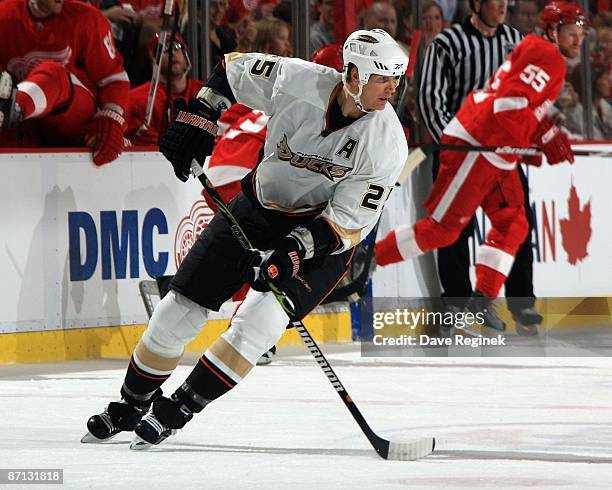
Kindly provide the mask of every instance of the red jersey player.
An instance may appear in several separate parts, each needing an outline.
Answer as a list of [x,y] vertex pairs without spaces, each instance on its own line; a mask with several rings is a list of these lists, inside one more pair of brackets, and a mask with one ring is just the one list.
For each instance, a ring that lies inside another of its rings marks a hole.
[[92,147],[94,164],[100,165],[114,160],[123,150],[124,111],[128,100],[129,82],[121,56],[115,49],[110,25],[97,9],[85,3],[69,0],[12,0],[0,2],[0,68],[5,70],[0,75],[0,128],[6,147],[7,128],[35,119],[45,145],[52,146],[79,146],[84,143]]
[[[188,75],[191,65],[182,37],[177,34],[174,43],[172,61],[172,66],[168,68],[168,45],[161,60],[160,83],[155,97],[151,121],[149,128],[144,125],[151,82],[147,82],[131,90],[129,96],[130,101],[126,118],[127,126],[126,136],[135,144],[148,145],[156,145],[160,135],[167,129],[167,119],[164,115],[167,103],[167,79],[170,78],[171,99],[178,97],[188,98],[195,97],[203,85],[202,81],[190,79]],[[159,39],[159,34],[155,34],[149,42],[149,56],[153,63],[155,50]]]
[[[467,306],[471,311],[482,311],[496,298],[511,268],[515,254],[527,235],[528,226],[523,205],[524,199],[517,169],[517,156],[491,153],[442,151],[440,155],[440,171],[424,206],[430,217],[418,221],[414,226],[404,226],[392,231],[376,245],[376,261],[382,266],[417,256],[430,250],[451,245],[480,205],[493,224],[485,243],[478,251],[476,267],[476,291]],[[540,17],[545,38],[529,35],[516,48],[494,75],[485,89],[471,93],[456,116],[444,130],[440,144],[526,147],[532,144],[541,147],[550,164],[574,160],[567,138],[545,115],[559,94],[565,77],[566,69],[562,55],[575,58],[580,51],[574,47],[577,39],[581,44],[583,37],[584,13],[578,5],[565,2],[553,2],[545,7]]]

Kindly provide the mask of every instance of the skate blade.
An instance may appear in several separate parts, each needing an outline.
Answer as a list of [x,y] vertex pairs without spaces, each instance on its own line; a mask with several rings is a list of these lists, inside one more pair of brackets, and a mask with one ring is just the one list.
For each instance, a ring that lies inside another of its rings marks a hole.
[[271,364],[273,360],[273,358],[271,357],[261,356],[256,363],[257,366],[265,366]]
[[143,451],[149,450],[149,449],[154,445],[144,440],[138,436],[135,436],[135,437],[131,444],[130,445],[130,450]]
[[81,438],[80,442],[82,443],[89,444],[102,444],[113,439],[117,434],[115,434],[105,439],[99,439],[89,432],[88,432]]

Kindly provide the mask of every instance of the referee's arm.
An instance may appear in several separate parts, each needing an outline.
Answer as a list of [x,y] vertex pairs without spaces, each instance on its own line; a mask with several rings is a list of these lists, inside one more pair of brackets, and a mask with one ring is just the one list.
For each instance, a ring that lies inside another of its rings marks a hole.
[[454,115],[449,106],[448,90],[451,85],[451,66],[448,53],[434,40],[427,49],[424,61],[418,99],[419,110],[426,126],[434,141],[439,142],[443,131]]

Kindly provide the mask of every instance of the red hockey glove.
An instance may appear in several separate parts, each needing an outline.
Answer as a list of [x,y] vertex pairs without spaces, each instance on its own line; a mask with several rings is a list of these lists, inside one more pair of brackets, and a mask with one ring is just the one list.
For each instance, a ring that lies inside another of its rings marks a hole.
[[569,142],[565,134],[547,118],[544,118],[540,123],[539,127],[534,136],[533,142],[541,147],[548,160],[549,164],[554,165],[565,161],[574,162],[574,156]]
[[124,138],[123,134],[124,120],[123,116],[113,109],[99,109],[90,122],[85,134],[85,144],[93,148],[93,162],[99,166],[109,163],[116,159],[122,152],[124,148]]
[[250,250],[249,255],[246,260],[245,275],[245,280],[254,290],[263,292],[270,291],[268,282],[278,286],[297,274],[304,256],[305,252],[297,241],[290,237],[285,237],[279,242],[277,247],[273,251],[263,252],[259,250]]

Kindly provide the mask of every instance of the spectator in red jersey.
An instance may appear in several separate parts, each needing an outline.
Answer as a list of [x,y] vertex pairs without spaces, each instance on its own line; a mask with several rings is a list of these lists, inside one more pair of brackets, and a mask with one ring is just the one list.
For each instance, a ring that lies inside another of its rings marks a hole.
[[[126,134],[132,143],[139,145],[156,145],[160,135],[166,129],[168,121],[167,108],[171,111],[172,105],[167,103],[167,85],[169,80],[172,100],[177,97],[189,98],[195,97],[203,85],[202,81],[190,79],[188,75],[191,66],[183,39],[177,34],[172,44],[172,61],[169,67],[169,53],[170,39],[168,39],[163,55],[161,63],[160,81],[154,102],[152,117],[150,125],[145,125],[145,119],[151,82],[147,82],[130,91],[130,103],[127,118],[127,129]],[[158,33],[149,42],[148,55],[153,65],[155,52],[159,39]]]
[[0,2],[0,67],[6,70],[0,74],[0,137],[4,146],[15,142],[14,129],[12,134],[10,128],[24,123],[35,124],[40,131],[43,143],[49,146],[79,146],[85,144],[93,148],[93,160],[96,165],[108,163],[117,158],[123,150],[124,113],[128,98],[129,82],[123,67],[122,58],[115,48],[109,24],[96,8],[84,3],[70,0],[18,0],[9,2]]

